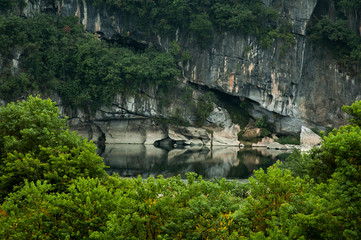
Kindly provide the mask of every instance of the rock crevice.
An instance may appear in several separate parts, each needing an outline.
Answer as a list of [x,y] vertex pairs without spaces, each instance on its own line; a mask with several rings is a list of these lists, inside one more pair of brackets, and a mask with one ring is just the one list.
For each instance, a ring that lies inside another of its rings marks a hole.
[[[263,48],[259,46],[256,38],[243,33],[233,32],[213,32],[213,42],[204,49],[200,49],[179,28],[173,37],[160,35],[150,36],[137,28],[137,20],[123,14],[116,10],[111,10],[103,4],[96,6],[92,5],[90,0],[69,0],[55,1],[56,4],[51,4],[47,1],[36,0],[28,1],[23,11],[24,16],[33,16],[36,12],[47,11],[51,8],[61,16],[78,16],[86,31],[101,33],[102,37],[111,40],[115,40],[121,36],[126,36],[128,42],[138,43],[144,46],[156,46],[163,50],[168,52],[170,41],[177,40],[182,49],[187,49],[193,57],[185,63],[179,64],[185,81],[194,84],[218,90],[233,96],[250,99],[253,105],[250,113],[255,119],[267,114],[269,120],[274,123],[277,133],[289,133],[300,132],[301,126],[306,125],[312,127],[336,127],[345,123],[345,115],[341,110],[341,105],[349,105],[361,96],[360,91],[361,83],[359,78],[351,76],[340,70],[337,63],[326,49],[320,47],[314,48],[307,37],[307,26],[320,0],[281,1],[263,0],[267,6],[273,6],[277,3],[281,18],[286,19],[293,24],[294,42],[291,46],[286,46],[282,40],[276,40],[270,48]],[[143,129],[139,125],[131,123],[130,119],[136,119],[151,124],[151,117],[167,117],[159,110],[157,101],[152,98],[135,97],[124,102],[122,97],[117,97],[114,101],[114,105],[109,109],[99,109],[93,121],[105,135],[106,141],[111,141],[121,135],[120,130],[110,133],[108,129],[128,129],[134,127],[138,129]],[[135,141],[144,142],[149,141],[143,136],[139,136]],[[224,134],[228,134],[228,129],[234,135],[234,128],[230,125]],[[168,134],[164,132],[158,136],[166,138]],[[150,138],[159,138],[152,133]],[[121,136],[129,139],[128,135]],[[16,61],[12,64],[16,67]]]

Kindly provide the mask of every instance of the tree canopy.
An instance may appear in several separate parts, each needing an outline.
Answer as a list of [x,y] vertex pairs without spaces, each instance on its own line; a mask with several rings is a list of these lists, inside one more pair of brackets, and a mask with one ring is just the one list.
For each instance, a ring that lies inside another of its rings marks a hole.
[[[77,17],[57,17],[42,14],[29,18],[24,18],[17,16],[0,17],[0,53],[3,57],[3,67],[0,79],[0,92],[2,100],[11,101],[32,91],[47,93],[54,91],[60,95],[64,104],[74,109],[81,109],[90,112],[100,106],[111,104],[116,94],[122,93],[129,94],[134,94],[142,87],[151,86],[161,90],[175,85],[175,79],[179,76],[180,72],[176,64],[176,59],[169,53],[161,52],[153,48],[147,48],[143,50],[127,48],[114,44],[109,44],[92,34],[84,32]],[[18,53],[20,57],[18,73],[12,73],[10,61],[12,61],[14,52]]]
[[[31,96],[27,101],[12,104],[0,109],[1,127],[1,146],[7,153],[1,155],[1,184],[2,196],[6,196],[0,206],[0,238],[5,239],[166,239],[347,239],[358,239],[361,235],[361,194],[359,190],[361,186],[361,131],[359,125],[348,125],[337,129],[325,136],[322,146],[307,153],[295,153],[288,161],[299,169],[283,169],[283,164],[278,163],[264,171],[258,169],[248,184],[222,179],[206,181],[192,173],[187,174],[187,181],[182,181],[180,177],[164,178],[133,179],[116,176],[104,176],[102,160],[95,155],[93,145],[68,131],[64,119],[61,119],[54,103]],[[38,145],[32,145],[29,139],[39,140]],[[16,140],[22,142],[25,146],[14,144]],[[25,117],[24,122],[20,122],[19,114]],[[350,108],[358,108],[358,102]],[[6,144],[9,138],[11,144]]]
[[20,187],[27,181],[47,180],[56,190],[64,190],[69,184],[71,180],[80,176],[87,177],[101,177],[105,175],[103,160],[97,155],[95,145],[79,136],[76,132],[70,132],[66,123],[66,119],[62,118],[56,104],[50,100],[43,100],[39,97],[34,97],[30,96],[27,100],[15,103],[10,103],[5,107],[0,107],[0,187],[1,195],[4,196],[11,192],[16,188]]
[[361,2],[358,0],[339,0],[334,2],[335,6],[327,3],[328,8],[328,12],[320,10],[322,15],[314,14],[309,29],[309,36],[311,41],[319,46],[323,46],[329,49],[341,66],[345,67],[348,72],[352,74],[359,74],[358,66],[361,59],[361,42],[360,33],[358,28],[352,28],[352,14],[360,10],[361,8]]

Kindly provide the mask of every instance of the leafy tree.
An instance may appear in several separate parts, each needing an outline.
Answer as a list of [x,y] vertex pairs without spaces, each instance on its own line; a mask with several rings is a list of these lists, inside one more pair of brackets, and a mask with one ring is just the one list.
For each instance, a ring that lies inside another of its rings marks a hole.
[[84,239],[96,231],[104,231],[108,215],[116,206],[115,195],[105,187],[99,184],[99,179],[90,179],[78,178],[71,183],[66,193],[52,193],[53,186],[46,182],[38,181],[30,183],[26,181],[24,187],[14,193],[9,194],[7,201],[2,205],[3,211],[7,213],[0,219],[1,224],[0,231],[0,237],[3,239],[30,239],[34,238],[45,239]]
[[348,176],[352,179],[354,173],[358,171],[361,165],[360,158],[361,160],[361,151],[359,151],[361,144],[361,127],[360,115],[361,111],[361,101],[357,101],[350,106],[343,106],[342,109],[352,117],[349,121],[355,125],[350,125],[342,126],[338,129],[335,129],[323,138],[324,142],[320,148],[315,148],[306,154],[300,154],[297,150],[292,154],[286,163],[287,167],[293,170],[293,172],[300,176],[308,175],[320,182],[325,182],[332,177],[332,174],[336,172],[342,172],[343,176]]
[[210,43],[213,38],[212,33],[213,35],[213,27],[208,15],[204,13],[200,14],[196,14],[191,16],[191,21],[189,27],[191,33],[195,36],[200,47],[204,49]]
[[303,224],[298,218],[300,213],[308,215],[312,212],[312,206],[308,205],[309,195],[312,184],[308,179],[294,178],[289,170],[283,170],[279,168],[280,162],[274,166],[268,168],[267,175],[262,169],[255,171],[255,177],[250,177],[250,185],[251,193],[241,204],[241,208],[233,214],[237,227],[243,236],[249,236],[252,238],[258,235],[269,236],[272,240],[276,236],[280,239],[295,238],[299,238],[306,234],[312,234],[306,231]]
[[[45,15],[38,15],[32,18],[22,18],[15,16],[7,18],[0,18],[0,29],[5,34],[0,34],[0,40],[4,43],[0,47],[0,52],[6,57],[4,63],[5,67],[0,80],[0,92],[5,99],[11,101],[32,90],[43,92],[52,91],[58,92],[65,104],[75,109],[82,109],[90,112],[102,105],[109,105],[117,94],[121,92],[129,94],[137,92],[141,86],[156,86],[160,88],[166,88],[175,83],[175,78],[180,74],[173,56],[168,53],[163,53],[150,48],[144,51],[134,52],[129,49],[109,45],[90,34],[85,33],[76,17],[55,18]],[[9,65],[14,49],[18,49],[21,54],[20,59],[20,75],[12,76]]]
[[0,53],[3,55],[7,56],[11,53],[10,52],[14,47],[18,47],[22,45],[26,42],[26,27],[23,23],[23,21],[20,17],[14,16],[10,16],[6,17],[2,16],[0,18],[0,30],[1,32],[0,37],[0,41],[2,44],[0,46]]
[[127,14],[137,17],[139,27],[149,31],[150,28],[154,33],[173,34],[178,30],[182,30],[186,34],[190,33],[197,41],[200,47],[204,49],[207,44],[212,40],[212,32],[214,27],[221,31],[235,31],[255,35],[263,47],[269,47],[273,42],[274,38],[280,37],[286,40],[292,38],[292,33],[288,31],[288,35],[279,31],[280,27],[278,26],[279,15],[277,10],[272,7],[266,7],[264,3],[260,0],[251,0],[236,1],[232,0],[194,1],[179,0],[171,1],[162,0],[156,1],[142,1],[142,5],[135,1],[107,0],[93,0],[93,4],[100,4],[103,2],[109,6],[117,8]]
[[350,55],[352,49],[356,48],[360,41],[358,35],[349,28],[347,20],[338,19],[334,20],[329,19],[327,16],[323,16],[313,27],[312,25],[310,37],[313,41],[317,42],[321,42],[325,45],[331,48],[336,53],[336,57],[340,58],[344,58],[344,56]]
[[337,3],[340,7],[346,10],[351,10],[360,9],[361,7],[361,1],[359,0],[339,0]]
[[24,187],[14,193],[10,193],[6,201],[0,206],[2,213],[0,220],[1,224],[0,229],[0,237],[3,239],[30,239],[34,238],[43,239],[51,239],[52,234],[48,231],[52,228],[52,224],[49,220],[49,201],[51,197],[47,193],[51,191],[52,185],[40,181],[28,183],[25,179]]
[[342,110],[351,116],[353,118],[349,119],[349,121],[350,123],[355,124],[361,127],[361,101],[357,101],[352,104],[353,105],[348,106],[344,106],[343,105]]
[[198,119],[197,120],[197,125],[202,126],[207,117],[209,116],[212,111],[213,111],[214,107],[213,103],[215,99],[215,96],[213,92],[208,92],[200,97],[198,100],[196,107],[196,111]]
[[12,191],[17,187],[23,185],[26,178],[28,181],[47,180],[53,184],[55,188],[64,190],[72,179],[80,176],[87,177],[100,177],[105,175],[103,160],[96,153],[96,148],[94,144],[78,136],[76,132],[69,132],[65,119],[61,118],[59,111],[54,102],[30,96],[26,101],[15,103],[11,103],[0,109],[0,171],[1,175],[0,180],[1,195],[5,195]]
[[240,198],[237,193],[246,191],[244,186],[236,183],[223,180],[208,182],[198,178],[193,174],[188,174],[188,184],[179,178],[149,178],[145,180],[140,178],[134,179],[114,177],[110,177],[105,180],[85,178],[73,179],[66,191],[61,193],[52,192],[53,186],[46,182],[25,182],[24,186],[16,192],[9,194],[6,200],[0,207],[0,237],[6,239],[28,239],[34,237],[42,239],[145,239],[170,239],[215,238],[219,237],[230,239],[232,234],[228,230],[232,223],[230,213],[237,209]]
[[[315,148],[309,153],[302,154],[297,153],[292,155],[289,163],[293,169],[297,166],[305,170],[295,172],[302,176],[308,175],[315,179],[319,184],[315,186],[313,194],[319,197],[318,203],[319,208],[313,213],[320,217],[322,224],[318,226],[322,238],[331,239],[337,239],[341,236],[345,239],[357,239],[361,234],[361,219],[358,217],[361,210],[360,198],[361,196],[359,190],[361,186],[361,130],[359,125],[354,124],[340,127],[339,129],[335,129],[326,136],[322,145],[319,149]],[[350,122],[359,124],[358,115],[360,106],[358,101],[350,106],[345,106],[342,108],[354,117]]]
[[309,29],[310,33],[310,38],[314,43],[326,46],[334,55],[335,59],[351,73],[354,74],[358,72],[353,66],[356,66],[361,61],[361,51],[360,44],[361,40],[358,31],[353,30],[347,16],[351,9],[354,10],[359,9],[361,5],[359,0],[341,0],[336,2],[337,6],[334,13],[335,17],[323,16],[312,19],[313,23]]

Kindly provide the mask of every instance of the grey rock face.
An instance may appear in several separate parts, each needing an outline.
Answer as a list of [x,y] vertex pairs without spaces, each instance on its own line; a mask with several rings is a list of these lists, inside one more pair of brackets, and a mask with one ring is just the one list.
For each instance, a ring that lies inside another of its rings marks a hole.
[[212,46],[204,52],[192,51],[195,55],[186,74],[191,82],[217,89],[228,94],[247,98],[253,101],[256,109],[269,116],[270,121],[274,122],[279,132],[299,132],[301,127],[305,123],[314,126],[337,126],[345,123],[343,114],[340,107],[345,104],[351,104],[359,95],[361,84],[360,80],[347,75],[341,71],[330,53],[319,47],[314,47],[308,40],[305,29],[318,1],[302,0],[304,1],[283,1],[283,10],[282,15],[294,23],[295,43],[289,47],[285,46],[283,42],[278,39],[270,49],[262,49],[257,43],[256,39],[246,35],[226,32],[215,35]]
[[215,108],[214,109],[210,114],[206,120],[208,124],[213,124],[219,127],[229,127],[232,125],[232,121],[230,116],[226,109],[219,107]]
[[[172,39],[165,36],[148,36],[137,29],[136,19],[129,20],[121,12],[111,11],[103,5],[95,7],[87,0],[63,0],[54,2],[55,12],[61,15],[77,15],[86,30],[92,32],[100,32],[107,38],[111,38],[118,34],[126,34],[128,38],[138,43],[148,45],[155,45],[166,51],[171,41],[177,39],[182,47],[192,53],[193,58],[186,63],[180,64],[185,81],[204,86],[235,96],[250,99],[253,103],[253,116],[265,114],[269,116],[270,121],[275,123],[276,131],[286,133],[299,132],[302,125],[327,127],[340,125],[345,123],[345,115],[341,110],[341,105],[350,104],[361,97],[360,91],[361,83],[359,78],[352,77],[341,71],[330,53],[320,47],[313,47],[308,40],[306,28],[317,4],[317,0],[282,1],[263,0],[266,5],[278,4],[281,18],[287,19],[292,23],[295,41],[293,45],[288,47],[282,40],[278,40],[268,49],[261,48],[255,38],[241,33],[222,32],[214,33],[214,39],[212,43],[207,49],[201,50],[180,32]],[[46,1],[30,1],[25,10],[25,14],[30,16],[35,11],[42,11],[47,8]],[[98,119],[113,118],[115,114],[130,114],[119,109],[109,115],[106,111],[99,111]],[[154,103],[145,106],[148,112],[140,111],[149,116],[156,112]],[[136,116],[140,110],[129,107],[133,112]]]
[[314,146],[319,144],[322,142],[322,138],[318,135],[315,133],[310,129],[304,126],[302,126],[300,137],[300,143],[301,145],[305,145]]

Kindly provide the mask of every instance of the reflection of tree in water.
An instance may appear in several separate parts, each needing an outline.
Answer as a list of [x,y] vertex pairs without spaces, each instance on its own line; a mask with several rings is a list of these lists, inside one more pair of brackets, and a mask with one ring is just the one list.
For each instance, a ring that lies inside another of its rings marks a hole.
[[[233,168],[232,171],[236,171],[235,172],[246,169],[248,177],[252,175],[253,171],[261,168],[265,169],[275,163],[275,158],[272,157],[272,155],[267,156],[262,154],[260,151],[249,149],[243,149],[243,150],[237,152],[237,157],[243,165],[241,169],[237,169]],[[247,174],[245,173],[242,175],[244,176]]]
[[152,175],[162,175],[166,177],[173,176],[180,174],[184,179],[186,172],[194,172],[202,176],[206,179],[219,178],[223,177],[231,179],[245,179],[252,175],[253,171],[260,168],[266,169],[266,168],[271,165],[276,161],[270,156],[264,156],[259,151],[253,150],[246,150],[242,149],[238,151],[238,148],[234,159],[229,157],[222,160],[218,158],[216,159],[209,156],[211,155],[204,155],[203,158],[197,161],[191,162],[187,161],[192,153],[189,150],[185,155],[179,156],[178,160],[182,159],[182,161],[174,161],[174,159],[168,164],[164,164],[156,165],[151,169]]
[[[165,177],[170,177],[180,175],[185,178],[187,172],[194,172],[202,176],[206,179],[220,178],[223,177],[231,179],[245,179],[252,175],[253,171],[260,168],[266,168],[274,163],[277,159],[274,154],[270,154],[252,149],[241,149],[234,147],[215,147],[212,149],[205,148],[193,149],[177,149],[169,151],[162,150],[148,146],[144,149],[139,147],[133,149],[128,145],[112,151],[108,151],[107,158],[111,167],[108,171],[110,174],[115,172],[122,176],[133,177],[140,175],[145,178],[151,175],[155,176],[162,175]],[[138,153],[142,156],[141,158],[136,154],[137,150],[143,150]],[[121,148],[126,147],[126,150]]]

